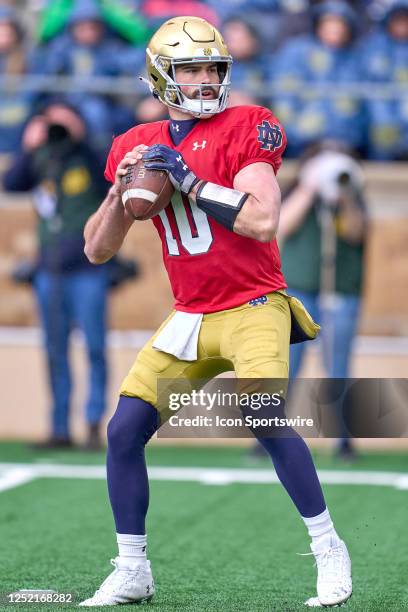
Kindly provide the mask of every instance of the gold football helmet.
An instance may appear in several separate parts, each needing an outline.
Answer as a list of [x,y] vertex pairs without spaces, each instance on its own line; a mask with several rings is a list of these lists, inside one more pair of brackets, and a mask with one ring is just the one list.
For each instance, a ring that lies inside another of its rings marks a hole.
[[[223,111],[226,107],[229,95],[232,58],[228,53],[224,40],[218,30],[202,18],[185,16],[173,18],[164,23],[153,36],[146,50],[146,61],[149,86],[153,95],[166,105],[196,116],[212,115]],[[201,91],[198,99],[187,98],[181,91],[180,87],[194,85],[190,83],[180,83],[176,81],[175,69],[177,65],[202,62],[216,63],[221,83],[210,85],[219,88],[218,98],[210,100],[202,97],[202,89],[205,85],[193,84]]]

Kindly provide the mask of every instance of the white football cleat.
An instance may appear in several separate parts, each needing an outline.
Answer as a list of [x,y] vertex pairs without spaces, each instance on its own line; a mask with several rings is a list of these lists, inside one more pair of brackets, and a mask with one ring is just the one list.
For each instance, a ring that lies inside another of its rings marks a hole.
[[320,602],[318,597],[312,597],[310,598],[304,602],[305,605],[309,607],[318,607],[322,608],[327,607],[339,608],[344,606],[347,602],[345,602],[331,606],[323,606]]
[[312,597],[310,598],[304,602],[306,606],[311,607],[323,607],[321,603],[320,602],[318,597]]
[[81,602],[78,606],[103,606],[145,602],[152,598],[155,592],[155,588],[149,560],[141,564],[128,564],[118,557],[111,560],[111,564],[116,568],[105,580],[99,589],[95,592],[94,596]]
[[311,549],[316,559],[316,564],[318,573],[317,582],[317,594],[319,602],[323,606],[333,606],[344,603],[351,597],[352,593],[351,561],[345,543],[339,539],[331,539],[326,549],[317,549],[311,544]]

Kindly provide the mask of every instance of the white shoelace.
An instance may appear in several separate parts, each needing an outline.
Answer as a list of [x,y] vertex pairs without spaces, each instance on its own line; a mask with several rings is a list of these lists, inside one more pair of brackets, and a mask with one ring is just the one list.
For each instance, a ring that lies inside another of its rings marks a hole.
[[124,587],[128,583],[130,578],[132,579],[141,572],[141,566],[137,566],[134,570],[127,568],[119,568],[117,563],[115,559],[110,560],[111,565],[115,567],[115,571],[108,576],[97,591],[94,596],[95,597],[100,594],[104,594],[108,592],[104,587],[108,585],[109,589],[108,594],[112,588],[120,588]]
[[[315,562],[314,566],[319,568],[322,567],[326,567],[332,560],[332,570],[329,572],[337,577],[340,564],[343,560],[343,552],[341,544],[333,546],[321,551],[316,552],[304,553],[296,553],[300,556],[315,556]],[[342,571],[344,569],[341,567]]]

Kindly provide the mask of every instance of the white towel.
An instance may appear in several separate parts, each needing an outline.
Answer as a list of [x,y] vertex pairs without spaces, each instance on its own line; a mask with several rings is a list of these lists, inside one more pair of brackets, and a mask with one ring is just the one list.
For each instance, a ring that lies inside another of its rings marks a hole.
[[153,348],[176,356],[178,359],[188,361],[195,361],[197,357],[198,340],[203,314],[189,313],[178,311],[175,314],[165,326],[156,338],[153,344]]

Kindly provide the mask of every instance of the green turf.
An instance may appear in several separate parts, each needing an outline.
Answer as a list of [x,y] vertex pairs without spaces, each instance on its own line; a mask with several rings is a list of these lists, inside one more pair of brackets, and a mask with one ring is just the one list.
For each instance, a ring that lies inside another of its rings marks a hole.
[[[308,609],[301,604],[306,598],[314,595],[315,572],[312,557],[300,557],[295,552],[308,552],[308,542],[302,522],[280,485],[233,484],[225,486],[213,486],[190,482],[153,482],[151,486],[151,501],[148,524],[149,553],[157,586],[157,596],[142,610],[154,612],[254,611],[289,612]],[[0,592],[4,593],[23,588],[51,588],[60,592],[73,591],[77,601],[90,595],[110,571],[109,560],[115,553],[114,529],[103,480],[43,479],[0,493]],[[385,487],[359,486],[325,486],[326,498],[340,533],[347,541],[352,555],[355,593],[351,601],[343,608],[344,612],[381,612],[408,610],[407,570],[408,530],[408,492]],[[246,466],[241,449],[155,448],[150,450],[150,462],[159,465],[209,465]],[[364,469],[403,469],[404,455],[364,454]],[[0,461],[28,461],[30,456],[21,445],[0,445]],[[69,610],[71,605],[0,605],[0,610]],[[78,462],[80,456],[73,453],[61,453],[67,463]],[[325,455],[319,462],[326,467],[332,461]],[[120,610],[134,610],[136,606],[121,606]],[[83,454],[81,463],[89,462],[89,455]],[[103,458],[92,455],[93,462]]]
[[[237,446],[228,447],[218,446],[185,445],[176,447],[158,443],[147,446],[147,459],[150,465],[159,465],[213,467],[232,467],[264,469],[270,469],[270,460],[266,458],[255,459],[248,457],[248,448]],[[105,460],[105,452],[85,452],[78,450],[44,451],[33,450],[28,444],[17,442],[1,442],[0,447],[0,462],[41,462],[75,464],[102,464]],[[324,450],[314,450],[313,454],[317,467],[321,469],[341,469],[364,470],[399,471],[408,472],[408,454],[400,451],[382,453],[367,451],[361,452],[354,463],[345,465],[337,460],[333,455],[332,451]]]

